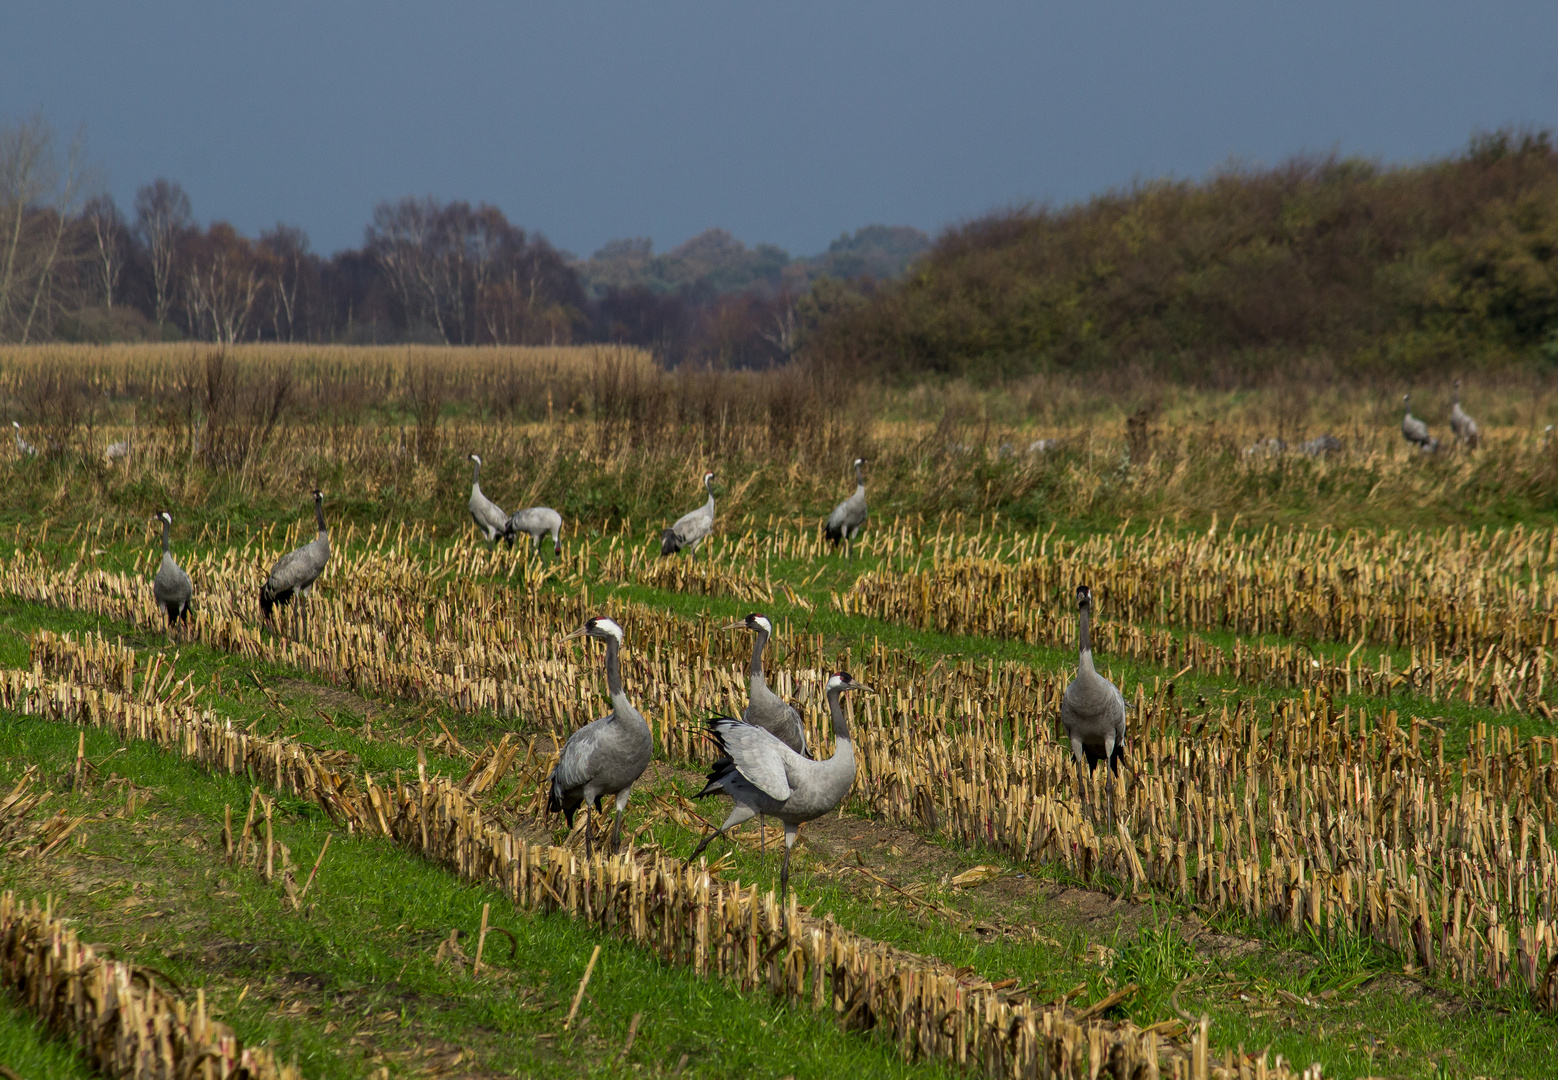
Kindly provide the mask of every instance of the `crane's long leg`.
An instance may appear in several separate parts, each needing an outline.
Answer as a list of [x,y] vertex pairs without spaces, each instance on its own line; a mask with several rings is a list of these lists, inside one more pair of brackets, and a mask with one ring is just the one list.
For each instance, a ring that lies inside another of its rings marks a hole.
[[721,826],[707,834],[686,861],[684,867],[691,864],[707,847],[710,842],[717,837],[722,835],[732,827],[751,819],[757,813],[754,809],[738,802],[733,808],[731,814]]
[[586,845],[586,857],[587,861],[593,859],[593,833],[594,815],[589,806],[583,808],[586,815],[585,843]]
[[1105,738],[1104,779],[1107,786],[1106,790],[1107,824],[1112,827],[1114,821],[1113,802],[1115,771],[1114,752],[1116,743],[1114,733],[1110,732]]
[[1070,739],[1077,771],[1078,797],[1085,817],[1088,809],[1085,772],[1086,766],[1086,755],[1084,745],[1079,737],[1074,736]]
[[787,920],[787,905],[788,875],[791,852],[798,833],[798,825],[785,822],[785,849],[781,874],[781,894],[780,899],[781,921],[781,933],[786,939],[789,935]]
[[759,814],[758,817],[759,823],[760,845],[760,856],[766,857],[766,824],[765,815]]
[[611,834],[608,852],[613,854],[617,851],[620,841],[622,823],[625,809],[631,793],[631,785],[616,796],[616,810],[614,827]]

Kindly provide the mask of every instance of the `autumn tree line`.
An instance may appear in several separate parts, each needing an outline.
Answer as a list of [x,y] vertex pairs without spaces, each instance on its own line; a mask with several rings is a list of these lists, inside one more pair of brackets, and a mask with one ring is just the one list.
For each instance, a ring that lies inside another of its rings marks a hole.
[[[326,257],[312,250],[303,230],[283,223],[248,237],[223,220],[200,226],[188,193],[176,182],[161,177],[139,188],[130,207],[119,207],[84,166],[79,143],[61,151],[47,125],[37,118],[0,127],[0,342],[165,340],[534,345],[608,341],[646,346],[671,363],[693,360],[735,367],[767,366],[790,358],[798,343],[798,312],[807,310],[808,279],[782,276],[769,248],[752,252],[716,229],[688,247],[717,255],[720,266],[697,279],[667,284],[651,276],[647,251],[637,263],[622,258],[621,243],[602,252],[601,281],[590,280],[590,269],[490,205],[407,197],[374,206],[362,246]],[[719,287],[717,271],[729,274],[744,256],[758,267],[732,287]],[[622,265],[642,273],[623,278]],[[703,265],[689,257],[677,265]]]
[[1298,157],[1271,167],[1226,167],[1199,181],[1148,181],[1064,207],[1018,206],[949,228],[934,242],[914,228],[871,226],[843,236],[820,257],[798,261],[770,244],[751,249],[717,229],[657,256],[648,240],[614,241],[588,259],[575,259],[489,205],[409,197],[376,205],[359,248],[321,257],[300,229],[280,224],[249,238],[222,220],[200,227],[186,191],[166,178],[144,185],[126,209],[96,191],[76,145],[59,154],[47,126],[37,119],[0,126],[0,341],[198,340],[482,345],[617,342],[646,347],[665,364],[764,368],[801,356],[834,372],[891,378],[938,374],[987,380],[1035,372],[1143,369],[1199,383],[1351,373],[1395,379],[1401,372],[1531,364],[1558,372],[1558,150],[1545,130],[1478,134],[1457,155],[1396,167],[1332,155]]

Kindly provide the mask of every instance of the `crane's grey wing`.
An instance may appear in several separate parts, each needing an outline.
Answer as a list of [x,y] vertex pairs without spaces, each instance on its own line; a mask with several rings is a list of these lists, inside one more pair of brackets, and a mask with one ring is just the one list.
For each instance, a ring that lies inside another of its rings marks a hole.
[[283,556],[274,566],[266,583],[274,590],[295,589],[312,578],[309,574],[310,563],[303,548],[299,548]]
[[612,718],[608,716],[592,722],[579,729],[567,741],[552,774],[553,783],[566,791],[582,788],[594,775],[593,760],[606,732],[606,726]]
[[267,583],[273,591],[295,590],[305,588],[313,583],[321,573],[330,556],[328,544],[316,540],[285,555],[274,565]]
[[166,556],[154,580],[154,596],[159,602],[166,603],[170,602],[177,603],[187,602],[192,597],[192,583],[186,572],[173,560]]
[[848,499],[836,506],[829,516],[827,524],[827,530],[830,535],[839,533],[845,525],[848,506]]
[[732,718],[722,718],[713,725],[720,749],[744,779],[770,797],[781,802],[790,798],[792,787],[789,759],[804,760],[769,731]]
[[685,515],[672,526],[672,531],[683,545],[690,543],[708,534],[712,528],[712,516],[701,508]]

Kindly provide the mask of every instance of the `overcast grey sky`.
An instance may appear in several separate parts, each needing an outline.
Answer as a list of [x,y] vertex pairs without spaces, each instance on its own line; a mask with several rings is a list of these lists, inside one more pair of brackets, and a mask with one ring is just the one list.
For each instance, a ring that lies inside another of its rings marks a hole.
[[1270,163],[1300,151],[1337,151],[1389,161],[1419,160],[1459,149],[1473,131],[1511,124],[1558,126],[1558,2],[1229,2],[929,3],[838,0],[828,3],[341,3],[8,2],[0,5],[0,118],[40,112],[64,136],[81,126],[119,204],[129,206],[136,187],[161,174],[184,184],[202,221],[225,218],[250,235],[278,221],[301,225],[323,253],[358,244],[374,202],[410,194],[493,202],[513,220],[582,255],[615,236],[651,236],[661,250],[713,225],[809,255],[843,231],[874,222],[911,224],[929,231],[1018,201],[1071,201],[1142,177],[1199,176],[1231,158]]

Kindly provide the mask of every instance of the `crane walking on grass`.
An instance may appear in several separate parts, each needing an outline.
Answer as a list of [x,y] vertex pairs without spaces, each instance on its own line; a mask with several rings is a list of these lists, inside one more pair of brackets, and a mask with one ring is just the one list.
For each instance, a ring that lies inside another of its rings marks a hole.
[[871,689],[854,680],[847,672],[839,672],[828,679],[826,690],[836,740],[832,757],[821,761],[805,758],[770,732],[732,717],[713,717],[706,722],[720,752],[699,798],[723,791],[734,799],[735,805],[723,824],[705,836],[687,861],[694,861],[714,838],[759,814],[773,815],[785,823],[785,852],[780,881],[781,933],[788,935],[786,902],[789,862],[800,824],[820,817],[836,808],[848,794],[856,776],[856,762],[840,697],[846,692]]
[[171,515],[166,511],[162,511],[153,520],[160,521],[162,534],[162,561],[153,583],[154,600],[166,611],[170,639],[177,624],[186,623],[192,596],[192,582],[186,571],[178,563],[171,550],[170,539]]
[[1434,453],[1439,448],[1438,440],[1431,437],[1427,423],[1411,414],[1408,394],[1403,394],[1403,403],[1405,413],[1401,426],[1403,437],[1427,453]]
[[[607,617],[594,617],[562,640],[583,636],[605,641],[607,682],[613,708],[611,713],[582,727],[568,739],[549,778],[548,812],[562,811],[570,829],[579,806],[587,804],[598,814],[604,798],[615,795],[616,811],[608,851],[614,851],[619,843],[623,817],[632,787],[650,763],[653,745],[650,728],[624,692],[618,656],[625,637],[619,625]],[[587,817],[585,837],[587,859],[593,855],[594,815]]]
[[826,537],[835,547],[843,541],[846,558],[850,555],[851,542],[859,533],[866,522],[868,514],[863,469],[866,459],[857,457],[854,462],[857,486],[853,494],[835,507],[828,519],[825,532]]
[[[1120,690],[1095,670],[1090,642],[1090,628],[1092,605],[1090,589],[1087,585],[1079,585],[1076,592],[1079,612],[1079,671],[1064,693],[1061,708],[1061,719],[1070,740],[1078,774],[1078,796],[1086,804],[1084,768],[1089,776],[1098,762],[1106,763],[1106,776],[1118,773],[1119,765],[1125,761],[1126,721],[1126,705]],[[1109,812],[1112,817],[1112,789],[1111,785]]]
[[560,554],[560,534],[562,526],[562,517],[558,512],[550,508],[538,506],[516,512],[507,519],[504,533],[510,548],[519,534],[525,534],[530,537],[533,551],[539,551],[543,537],[550,535],[552,541],[554,556]]
[[1480,430],[1475,420],[1463,410],[1460,400],[1461,380],[1457,378],[1454,382],[1454,397],[1449,423],[1458,440],[1469,449],[1476,449],[1480,439]]
[[[804,756],[808,756],[804,726],[796,709],[767,686],[761,657],[772,632],[772,624],[766,616],[752,612],[746,618],[722,628],[726,630],[748,629],[754,632],[753,651],[749,671],[749,704],[742,717],[744,722],[761,728],[771,733],[792,750]],[[760,814],[759,829],[761,849],[766,853],[766,836]],[[721,763],[716,761],[715,768],[719,768]]]
[[260,590],[259,601],[264,621],[271,621],[274,608],[288,603],[296,596],[306,599],[328,563],[331,553],[329,534],[322,511],[323,492],[316,489],[312,492],[317,524],[317,534],[315,540],[296,549],[281,558],[274,566]]
[[468,508],[475,523],[486,539],[495,546],[498,540],[508,535],[507,527],[509,519],[503,510],[484,495],[479,484],[479,476],[482,460],[479,455],[472,453],[467,457],[474,465],[472,485]]
[[708,494],[707,502],[702,506],[686,514],[663,534],[661,556],[667,556],[690,547],[694,556],[703,541],[712,533],[714,521],[715,499],[712,489],[712,483],[715,478],[714,472],[706,472],[702,481]]

